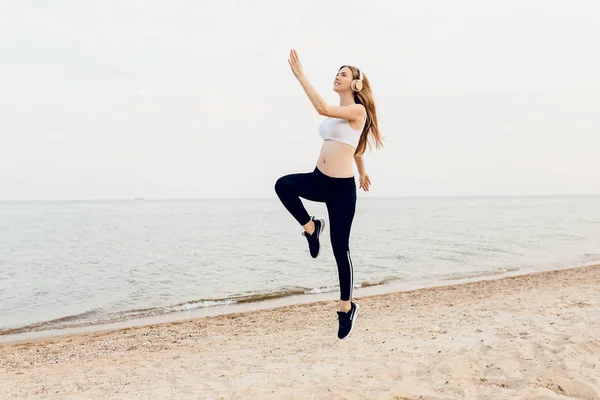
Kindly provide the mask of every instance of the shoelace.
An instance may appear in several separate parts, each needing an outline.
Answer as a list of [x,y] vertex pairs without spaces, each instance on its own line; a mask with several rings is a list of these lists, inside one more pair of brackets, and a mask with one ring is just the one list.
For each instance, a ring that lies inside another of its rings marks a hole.
[[346,313],[342,314],[338,314],[338,320],[342,326],[347,326],[350,321],[350,315],[349,313]]

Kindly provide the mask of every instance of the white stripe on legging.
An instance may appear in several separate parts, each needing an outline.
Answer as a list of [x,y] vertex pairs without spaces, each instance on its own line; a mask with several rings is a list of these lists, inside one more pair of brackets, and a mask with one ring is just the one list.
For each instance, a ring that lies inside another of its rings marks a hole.
[[349,250],[347,250],[347,256],[349,264],[350,270],[350,292],[349,299],[352,300],[353,288],[353,266],[350,255]]

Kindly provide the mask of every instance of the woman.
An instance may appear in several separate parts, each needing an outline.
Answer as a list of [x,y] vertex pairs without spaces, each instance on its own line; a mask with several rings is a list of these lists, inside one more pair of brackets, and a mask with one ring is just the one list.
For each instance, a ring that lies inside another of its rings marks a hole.
[[337,265],[340,287],[340,300],[338,314],[339,325],[338,338],[343,340],[351,333],[360,307],[352,301],[353,281],[353,268],[349,248],[349,238],[356,205],[356,186],[353,169],[353,159],[356,163],[359,174],[360,188],[368,192],[371,182],[365,170],[363,157],[369,137],[373,138],[378,149],[382,144],[379,131],[374,100],[368,79],[354,66],[344,66],[339,69],[334,79],[333,90],[338,93],[340,99],[339,106],[327,104],[306,78],[296,51],[291,49],[289,61],[291,69],[318,113],[327,117],[319,127],[319,134],[324,140],[314,172],[290,174],[279,178],[275,185],[276,193],[285,207],[304,229],[303,235],[307,238],[310,253],[313,258],[319,257],[320,249],[320,238],[325,227],[325,220],[309,216],[300,198],[325,203],[328,210],[332,248]]

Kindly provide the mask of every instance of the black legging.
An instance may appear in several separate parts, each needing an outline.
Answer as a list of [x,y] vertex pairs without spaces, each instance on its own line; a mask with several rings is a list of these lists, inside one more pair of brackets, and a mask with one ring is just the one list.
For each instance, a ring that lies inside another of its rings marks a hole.
[[292,174],[284,176],[278,179],[275,185],[276,193],[285,207],[302,227],[311,219],[302,202],[300,197],[316,202],[325,202],[328,211],[330,235],[333,252],[337,264],[340,287],[340,297],[342,301],[352,300],[353,283],[353,266],[350,255],[349,246],[349,238],[356,207],[356,185],[354,177],[342,178],[336,178],[325,175],[316,167],[313,172]]

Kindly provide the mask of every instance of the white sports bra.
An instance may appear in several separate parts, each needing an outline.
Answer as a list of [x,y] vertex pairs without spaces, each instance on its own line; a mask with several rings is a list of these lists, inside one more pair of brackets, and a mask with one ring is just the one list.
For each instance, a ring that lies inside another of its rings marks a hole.
[[355,148],[357,147],[368,116],[365,114],[363,125],[359,130],[355,129],[350,126],[348,120],[335,118],[327,118],[319,125],[319,135],[325,140],[332,140],[347,144]]

